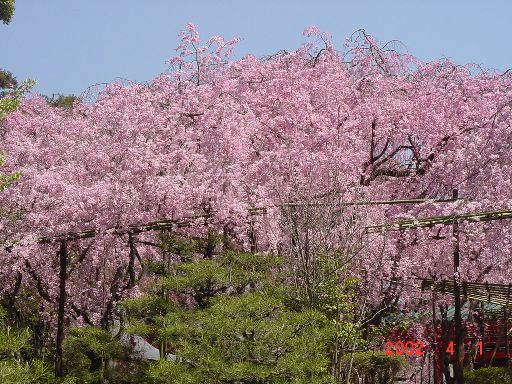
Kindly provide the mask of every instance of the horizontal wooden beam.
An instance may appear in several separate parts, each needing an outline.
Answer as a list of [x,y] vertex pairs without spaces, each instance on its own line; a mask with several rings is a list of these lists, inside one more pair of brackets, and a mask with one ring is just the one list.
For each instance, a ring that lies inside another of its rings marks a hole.
[[389,231],[394,231],[407,230],[419,228],[428,228],[437,225],[451,225],[457,222],[484,222],[497,220],[512,219],[512,210],[507,209],[492,211],[480,212],[457,215],[440,216],[423,218],[421,219],[412,219],[404,220],[393,223],[369,226],[365,227],[366,233],[377,233]]
[[[207,220],[213,217],[213,214],[200,214],[192,216],[176,219],[164,219],[141,224],[131,224],[125,227],[121,226],[113,226],[104,231],[100,231],[96,229],[91,229],[75,232],[70,232],[49,236],[40,237],[37,241],[44,244],[52,243],[56,242],[77,240],[91,238],[101,234],[116,234],[121,235],[129,233],[135,234],[150,231],[168,229],[174,227],[185,227],[190,225],[199,219]],[[268,209],[273,208],[300,207],[318,207],[333,206],[337,207],[350,206],[390,205],[416,204],[431,203],[448,203],[463,199],[453,199],[408,199],[386,200],[367,200],[333,203],[317,203],[291,202],[263,207],[249,208],[249,215],[262,215],[266,214]]]
[[457,199],[449,198],[447,199],[408,199],[386,200],[366,200],[334,203],[304,202],[290,202],[262,207],[256,207],[248,210],[252,214],[266,213],[269,208],[282,208],[305,207],[337,207],[360,206],[385,205],[409,205],[429,203],[447,203],[461,201],[464,199]]
[[211,218],[212,214],[203,214],[184,218],[171,220],[159,220],[141,224],[133,224],[126,227],[117,226],[109,228],[104,231],[93,229],[76,232],[71,232],[60,234],[54,236],[42,237],[38,238],[38,243],[51,243],[63,241],[79,240],[82,239],[91,238],[101,234],[111,234],[122,235],[130,233],[134,234],[157,230],[162,230],[174,227],[185,227],[198,220],[207,220]]

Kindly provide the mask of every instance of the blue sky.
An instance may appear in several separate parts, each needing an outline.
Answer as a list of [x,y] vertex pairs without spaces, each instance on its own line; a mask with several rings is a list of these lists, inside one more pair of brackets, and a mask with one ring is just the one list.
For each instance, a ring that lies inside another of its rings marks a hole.
[[425,61],[447,57],[461,64],[472,62],[502,71],[512,67],[512,1],[434,0],[425,1],[401,0],[362,1],[240,0],[197,0],[193,1],[133,0],[17,0],[13,21],[8,26],[0,24],[0,67],[11,71],[18,79],[33,78],[38,82],[36,90],[42,93],[79,94],[90,85],[110,81],[118,77],[139,81],[146,81],[167,69],[166,60],[175,54],[179,32],[190,21],[196,24],[203,39],[218,34],[227,38],[238,37],[242,39],[236,51],[237,58],[249,52],[260,57],[283,49],[294,50],[303,41],[302,32],[306,26],[315,25],[332,36],[334,42],[339,46],[355,30],[362,28],[382,42],[394,39],[402,41],[411,53]]

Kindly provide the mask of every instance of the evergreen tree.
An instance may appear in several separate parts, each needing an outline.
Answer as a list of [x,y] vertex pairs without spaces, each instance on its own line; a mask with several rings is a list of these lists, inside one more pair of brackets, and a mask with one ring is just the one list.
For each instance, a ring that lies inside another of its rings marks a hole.
[[[283,275],[278,272],[279,259],[271,255],[229,252],[217,260],[204,259],[182,263],[175,270],[160,278],[150,294],[123,302],[131,321],[128,329],[160,344],[163,352],[174,355],[175,359],[162,360],[150,366],[147,372],[147,382],[152,383],[288,383],[332,383],[332,377],[329,373],[329,352],[335,330],[325,314],[317,310],[305,308],[284,283]],[[173,298],[172,302],[162,300],[163,297]]]
[[0,19],[4,24],[8,24],[11,20],[14,13],[15,7],[15,0],[0,0]]
[[52,368],[39,359],[26,359],[31,356],[31,333],[29,328],[21,328],[12,327],[8,320],[7,311],[0,305],[0,383],[5,384],[24,384],[41,383],[39,384],[54,383],[53,378]]

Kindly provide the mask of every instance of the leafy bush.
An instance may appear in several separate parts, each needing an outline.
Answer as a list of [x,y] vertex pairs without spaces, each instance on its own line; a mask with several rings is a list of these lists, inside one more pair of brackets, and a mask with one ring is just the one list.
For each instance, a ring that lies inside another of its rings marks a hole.
[[475,370],[469,371],[464,372],[464,382],[467,384],[512,384],[512,370],[508,368],[496,367],[489,367]]
[[342,358],[342,364],[345,368],[343,373],[348,374],[351,358],[353,358],[351,373],[351,383],[358,383],[360,378],[364,378],[366,384],[393,384],[398,374],[407,364],[405,357],[397,355],[388,355],[383,352],[364,351],[366,352],[355,352],[352,357],[349,353]]
[[4,70],[0,70],[0,89],[13,88],[17,86],[17,81],[15,77],[13,76],[11,72]]

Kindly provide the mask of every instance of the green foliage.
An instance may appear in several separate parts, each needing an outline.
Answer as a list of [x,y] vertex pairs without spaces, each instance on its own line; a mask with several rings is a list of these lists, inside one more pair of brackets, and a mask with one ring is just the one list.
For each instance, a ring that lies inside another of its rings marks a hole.
[[229,251],[224,254],[220,260],[221,266],[226,270],[230,284],[242,288],[252,284],[260,283],[264,284],[270,271],[279,268],[283,263],[283,259],[272,255],[258,254],[239,252]]
[[8,326],[0,330],[0,358],[18,358],[23,353],[30,349],[30,339],[31,335],[29,329],[16,329]]
[[[6,188],[21,177],[21,172],[15,172],[13,173],[8,175],[0,174],[0,191],[4,190]],[[5,160],[4,156],[0,153],[0,167],[4,165],[5,164]]]
[[488,368],[483,368],[475,370],[469,371],[464,371],[464,382],[467,384],[512,384],[512,370],[508,368],[498,367],[490,367]]
[[7,310],[0,305],[0,359],[18,359],[23,354],[30,350],[30,334],[29,329],[18,329],[10,326],[7,321]]
[[265,280],[265,276],[272,267],[279,265],[280,259],[273,256],[259,255],[244,253],[227,252],[224,256],[217,260],[204,259],[196,262],[186,262],[179,265],[174,276],[171,276],[161,279],[157,285],[158,287],[182,292],[188,289],[213,295],[228,285],[241,289],[250,284],[254,284]]
[[48,103],[53,106],[56,107],[64,109],[70,109],[73,107],[74,103],[77,99],[78,98],[74,95],[70,95],[54,94],[50,97],[48,96],[44,96]]
[[194,253],[198,252],[201,246],[201,241],[196,239],[184,239],[180,238],[173,233],[165,232],[160,232],[159,237],[160,243],[164,251],[180,256],[184,259],[190,259]]
[[188,371],[188,364],[162,360],[150,366],[146,374],[146,383],[156,384],[163,383],[195,384],[197,383],[197,378],[192,371]]
[[15,77],[13,76],[11,72],[4,70],[0,70],[0,89],[6,89],[15,88],[17,85],[17,81]]
[[8,113],[15,111],[18,108],[19,104],[19,100],[16,98],[9,96],[0,99],[0,120],[1,120],[6,117]]
[[8,24],[11,20],[14,13],[15,7],[15,0],[0,0],[0,20],[2,20],[4,24]]
[[5,384],[44,384],[57,383],[52,371],[51,367],[39,360],[34,360],[29,363],[19,360],[11,360],[0,360],[0,383]]
[[25,384],[39,383],[43,384],[50,383],[54,383],[54,377],[51,367],[39,360],[35,359],[28,363],[26,357],[30,356],[31,348],[30,340],[31,334],[29,328],[14,328],[9,325],[7,319],[7,311],[0,305],[0,383],[5,384]]
[[351,359],[353,359],[352,364],[350,383],[360,383],[359,378],[364,378],[364,382],[368,384],[393,384],[400,370],[406,366],[407,362],[404,356],[396,355],[387,355],[383,352],[377,352],[368,351],[364,352],[355,352],[353,355],[349,354],[343,356],[342,361],[342,365],[346,368],[342,371],[348,374]]
[[[323,274],[324,283],[318,284],[315,305],[299,300],[296,293],[286,283],[286,275],[281,267],[283,260],[272,255],[257,254],[229,251],[214,258],[197,259],[198,253],[205,245],[199,240],[188,246],[179,239],[172,245],[184,253],[190,252],[190,257],[175,265],[170,264],[160,267],[154,261],[156,283],[145,287],[146,295],[124,300],[121,305],[128,320],[127,331],[144,337],[164,354],[171,353],[177,356],[176,361],[145,362],[130,357],[128,349],[120,345],[110,332],[94,327],[71,328],[64,344],[65,383],[179,383],[335,383],[331,372],[333,343],[337,338],[351,341],[359,339],[359,327],[348,322],[352,308],[346,301],[351,287],[358,282],[350,281],[336,288],[336,279]],[[31,334],[25,329],[7,328],[8,313],[0,307],[0,374],[5,376],[0,382],[13,382],[55,383],[50,360],[45,364],[35,358],[31,345]],[[25,297],[22,290],[17,298]]]
[[325,315],[331,323],[335,331],[335,333],[332,344],[332,356],[339,356],[345,348],[366,347],[366,343],[362,336],[362,331],[360,325],[355,317],[356,312],[353,306],[351,299],[356,294],[359,282],[356,278],[343,278],[344,273],[343,266],[340,261],[344,258],[337,254],[331,255],[320,254],[315,256],[315,266],[316,270],[314,283],[310,293],[304,300],[310,300],[312,308],[316,309]]
[[[148,383],[306,383],[331,383],[333,377],[328,373],[330,344],[335,331],[331,321],[320,310],[290,307],[291,300],[276,268],[283,261],[275,256],[234,252],[227,252],[219,258],[185,262],[178,265],[173,274],[159,279],[150,297],[128,300],[124,304],[130,319],[129,331],[144,335],[177,356],[177,361],[162,361],[150,365],[145,377]],[[166,306],[158,299],[169,295],[193,297],[197,305],[193,307],[183,304]],[[148,317],[143,308],[147,308],[153,317]]]
[[316,255],[315,262],[316,270],[314,283],[311,295],[314,307],[316,307],[326,314],[330,318],[338,318],[340,313],[349,313],[351,304],[348,299],[355,291],[358,286],[358,280],[355,278],[342,279],[340,275],[343,271],[340,261],[342,258],[338,255],[334,256],[321,255]]
[[7,115],[9,113],[14,111],[18,108],[21,98],[32,89],[35,84],[34,80],[29,79],[24,81],[20,84],[16,86],[0,99],[0,120],[4,119]]
[[339,275],[342,271],[340,265],[339,258],[330,257],[323,255],[319,255],[316,259],[317,268],[316,289],[317,295],[321,304],[327,308],[329,305],[333,314],[336,312],[339,305],[344,303],[348,291],[357,287],[358,283],[357,278],[351,278],[344,281],[340,281]]
[[181,292],[189,288],[200,292],[213,292],[217,288],[227,282],[227,276],[226,272],[217,261],[211,260],[202,260],[197,262],[189,262],[181,264],[177,269],[177,272],[175,276],[171,276],[160,280],[159,285],[162,288],[173,290]]
[[205,308],[208,304],[210,299],[216,294],[223,289],[228,281],[228,277],[226,272],[217,261],[211,260],[202,260],[198,262],[187,262],[180,265],[177,270],[176,275],[162,278],[157,282],[157,287],[165,290],[169,290],[180,293],[184,293],[191,292],[196,302],[201,308]]
[[171,376],[178,382],[239,383],[250,383],[329,382],[330,378],[327,373],[328,357],[326,353],[328,341],[332,334],[325,317],[316,311],[295,312],[287,310],[282,300],[270,297],[264,292],[218,297],[209,309],[194,312],[188,319],[187,325],[179,328],[172,326],[174,337],[173,343],[182,362],[161,364],[151,368],[148,374],[151,383],[168,383]]
[[[14,89],[7,93],[7,96],[0,98],[0,121],[6,117],[8,113],[15,111],[18,107],[22,96],[31,90],[35,83],[33,80],[25,80],[19,85],[17,85],[16,81],[9,72],[0,71],[0,78],[1,88],[4,88],[8,85],[15,85]],[[4,190],[7,187],[13,182],[19,179],[21,176],[21,172],[16,172],[9,175],[0,174],[0,191]],[[0,152],[0,167],[5,164],[5,156]],[[3,3],[0,1],[0,12]]]
[[120,305],[127,311],[128,316],[141,319],[150,319],[167,313],[173,309],[175,305],[162,297],[146,295],[141,297],[125,299]]
[[78,353],[92,353],[101,358],[105,359],[123,355],[126,351],[124,347],[119,344],[113,337],[110,332],[104,330],[96,327],[87,326],[85,327],[79,327],[71,328],[65,343],[65,350],[68,355],[75,355]]
[[106,364],[109,360],[126,358],[128,354],[128,350],[117,342],[109,332],[99,328],[87,326],[72,328],[64,344],[64,356],[66,363],[66,370],[69,375],[78,379],[80,383],[96,383],[103,381],[106,371],[108,377],[108,372]]

